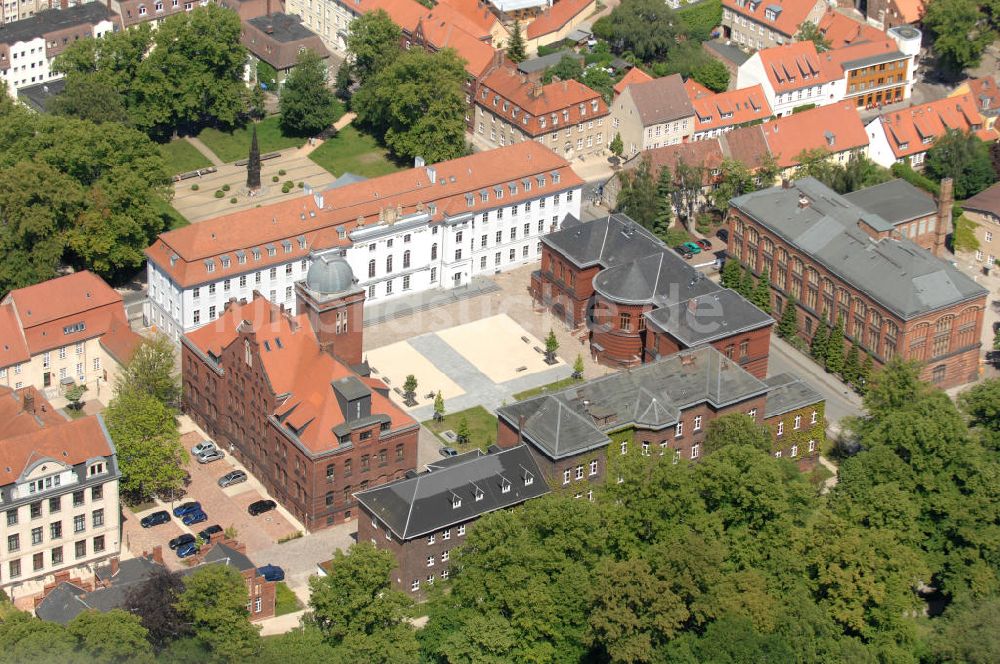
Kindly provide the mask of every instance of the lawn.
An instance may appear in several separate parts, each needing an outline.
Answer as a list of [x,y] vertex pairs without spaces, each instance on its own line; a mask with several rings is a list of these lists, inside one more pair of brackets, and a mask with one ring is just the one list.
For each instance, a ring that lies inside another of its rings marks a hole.
[[183,139],[177,139],[168,143],[157,145],[165,160],[169,171],[173,175],[183,173],[211,166],[211,162],[189,142]]
[[360,132],[349,124],[332,138],[327,140],[309,155],[314,162],[334,175],[338,177],[348,172],[365,177],[375,177],[395,172],[403,168],[391,160],[386,150],[380,146],[371,136]]
[[[488,446],[495,443],[497,434],[497,418],[481,406],[476,406],[467,410],[446,414],[443,420],[439,422],[432,419],[422,422],[424,426],[437,435],[444,445],[453,447],[460,452],[465,452],[478,448],[485,451]],[[457,433],[460,421],[465,418],[469,428],[469,441],[464,444],[451,443],[441,436],[442,431],[450,430]]]
[[[251,124],[231,132],[225,132],[212,128],[203,129],[197,137],[203,142],[223,161],[228,163],[247,158],[251,141]],[[257,123],[258,144],[261,154],[292,148],[297,148],[305,144],[306,138],[284,136],[280,131],[278,116],[273,116]]]
[[165,221],[166,230],[172,230],[186,226],[191,223],[184,217],[171,205],[168,202],[157,199],[153,203],[160,211],[160,215]]
[[276,585],[275,616],[279,616],[295,612],[303,608],[300,601],[293,591],[289,588],[285,582],[278,582]]
[[559,391],[583,381],[572,377],[568,377],[548,384],[527,390],[514,394],[514,398],[520,401],[546,393]]

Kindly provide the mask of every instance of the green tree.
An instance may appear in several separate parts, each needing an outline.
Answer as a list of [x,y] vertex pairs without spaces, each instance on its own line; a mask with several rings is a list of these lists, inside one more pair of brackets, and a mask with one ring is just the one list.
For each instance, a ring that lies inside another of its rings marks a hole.
[[351,67],[349,63],[343,61],[338,68],[335,80],[335,88],[337,97],[343,100],[349,99],[351,87],[354,82],[351,72]]
[[987,379],[962,392],[959,396],[959,404],[962,410],[968,418],[971,426],[976,428],[984,445],[993,450],[1000,451],[1000,379]]
[[994,38],[994,33],[989,27],[980,5],[973,0],[933,0],[927,4],[923,19],[923,26],[931,33],[933,49],[938,67],[944,74],[957,78],[965,69],[978,66],[983,52]]
[[551,329],[545,340],[545,348],[547,356],[554,359],[555,354],[559,347],[559,343],[553,329]]
[[847,352],[843,372],[844,380],[852,385],[856,385],[860,376],[861,369],[860,362],[859,352],[857,343],[852,343],[850,348]]
[[173,491],[182,486],[185,475],[182,465],[184,457],[174,411],[154,396],[137,390],[122,391],[113,398],[104,414],[109,433],[116,446],[118,463],[122,473],[120,487],[122,494],[135,502],[140,502],[158,494]]
[[753,275],[748,268],[744,268],[740,282],[740,286],[737,290],[744,298],[749,299],[753,297],[753,294],[756,289],[756,284]]
[[422,49],[412,49],[402,54],[362,85],[352,99],[352,106],[361,124],[371,129],[397,157],[410,160],[421,155],[430,163],[451,159],[466,153],[464,87],[466,75],[462,61],[451,48],[430,54]]
[[599,65],[593,65],[585,68],[580,76],[576,77],[578,81],[595,91],[600,93],[605,102],[610,106],[613,100],[615,81],[605,68]]
[[831,332],[829,325],[823,324],[817,328],[810,342],[810,355],[819,363],[823,365],[827,356]]
[[677,44],[677,38],[681,29],[681,23],[677,18],[674,11],[663,3],[656,0],[627,0],[614,9],[609,16],[600,19],[593,24],[593,33],[608,42],[613,52],[617,54],[631,53],[642,62],[648,63],[664,59]]
[[619,172],[620,189],[616,204],[616,211],[626,214],[639,224],[650,230],[655,226],[659,208],[658,199],[657,182],[653,178],[651,162],[648,156],[643,155],[634,168],[627,168]]
[[137,664],[154,661],[152,647],[147,639],[148,631],[142,626],[140,618],[121,609],[113,609],[106,612],[91,610],[79,614],[67,624],[67,631],[77,639],[81,653],[90,661],[112,664]]
[[719,210],[724,211],[728,210],[731,199],[755,190],[754,177],[750,169],[742,162],[737,160],[725,158],[719,167],[721,179],[711,195],[712,204]]
[[67,83],[77,75],[96,75],[99,80],[106,84],[125,100],[125,106],[130,109],[134,100],[131,89],[143,60],[153,44],[153,31],[150,23],[140,23],[127,30],[107,33],[98,40],[80,40],[71,42],[53,63],[53,70],[65,74]]
[[725,288],[729,288],[738,292],[742,285],[741,275],[742,273],[740,264],[738,260],[733,258],[728,258],[725,262],[721,271],[720,280],[721,285]]
[[338,651],[324,641],[323,634],[315,627],[297,628],[297,629],[281,634],[262,639],[260,652],[256,656],[256,661],[262,664],[286,664],[291,661],[301,664],[327,664],[338,661]]
[[546,69],[542,77],[542,82],[547,84],[557,77],[561,80],[566,80],[575,79],[581,76],[583,71],[581,60],[569,55],[564,55],[556,64]]
[[677,217],[688,231],[692,231],[695,221],[695,213],[702,195],[702,190],[705,185],[706,168],[687,164],[683,159],[679,159],[675,166],[673,177],[674,185],[671,194]]
[[245,661],[253,656],[259,647],[258,628],[250,623],[246,606],[248,596],[245,581],[236,569],[227,565],[209,565],[192,573],[184,578],[184,589],[178,597],[175,605],[178,612],[190,622],[195,636],[207,644],[218,659],[230,662]]
[[770,314],[772,309],[771,304],[771,294],[769,269],[765,266],[753,292],[749,298],[754,305],[766,313]]
[[177,407],[180,401],[181,393],[175,361],[175,348],[169,338],[161,333],[142,341],[118,377],[115,384],[115,395],[119,396],[127,392],[138,393],[151,396],[168,407]]
[[887,182],[892,179],[892,175],[889,171],[862,155],[852,155],[845,166],[836,170],[833,182],[831,186],[837,193],[845,194]]
[[313,576],[309,579],[311,612],[305,618],[306,625],[318,628],[329,645],[339,646],[351,635],[361,634],[370,636],[384,633],[397,627],[406,626],[413,602],[405,595],[391,586],[389,574],[397,564],[393,556],[388,550],[376,548],[368,543],[352,544],[346,553],[338,549],[334,553],[329,575],[322,577]]
[[147,638],[157,651],[161,651],[170,643],[189,637],[191,633],[191,626],[175,607],[176,600],[185,587],[180,575],[162,568],[153,572],[144,582],[129,589],[126,595],[123,609],[139,618],[143,627],[147,630]]
[[798,321],[796,307],[796,302],[794,296],[789,296],[784,305],[778,327],[778,335],[785,339],[791,339],[798,335]]
[[973,134],[948,129],[946,134],[938,139],[928,151],[925,167],[925,173],[928,177],[938,180],[948,177],[953,178],[955,199],[963,200],[976,194],[993,184],[996,178],[990,158],[988,146]]
[[828,371],[835,374],[843,374],[845,358],[844,339],[844,322],[842,317],[838,316],[837,321],[831,332],[826,346],[825,365]]
[[9,615],[0,624],[0,662],[7,664],[20,664],[24,662],[38,662],[48,664],[73,661],[76,641],[66,628],[59,624],[38,619],[25,612],[18,611]]
[[515,20],[510,37],[506,46],[506,56],[511,62],[518,63],[524,60],[526,57],[525,45],[521,29],[520,21]]
[[585,367],[583,359],[581,354],[578,354],[574,362],[573,367],[573,377],[578,379],[582,379],[584,373]]
[[711,453],[728,446],[739,445],[747,446],[769,454],[772,446],[772,436],[767,427],[756,422],[749,416],[743,413],[731,413],[711,420],[706,431],[704,444],[706,453]]
[[669,168],[664,164],[660,169],[657,180],[656,188],[657,200],[657,215],[652,229],[655,234],[662,239],[665,235],[671,224],[672,212],[672,207],[671,196],[673,185]]
[[810,21],[806,21],[799,25],[799,30],[795,36],[795,41],[812,41],[816,48],[817,52],[823,52],[830,50],[831,46],[830,42],[818,28],[816,24]]
[[931,649],[937,661],[946,662],[966,662],[970,664],[987,664],[1000,661],[1000,597],[992,596],[982,600],[954,603],[949,606],[942,617],[934,622],[935,633],[931,640]]
[[403,387],[404,395],[405,395],[411,398],[415,395],[418,386],[418,382],[416,378],[412,373],[406,376]]
[[379,9],[359,15],[351,22],[347,40],[347,51],[351,60],[350,72],[354,79],[362,85],[366,84],[387,67],[400,55],[402,34],[401,30],[383,9]]
[[727,90],[730,82],[730,75],[728,70],[722,62],[714,58],[708,58],[705,62],[694,69],[691,76],[694,80],[715,92],[723,92]]
[[433,409],[435,418],[440,419],[445,415],[445,405],[444,400],[442,394],[439,389],[434,399]]
[[80,384],[68,389],[64,395],[69,403],[67,407],[73,410],[79,410],[83,405],[82,399],[83,395],[87,390],[86,384]]
[[288,75],[282,88],[279,102],[280,122],[283,133],[296,136],[312,136],[331,126],[335,120],[337,114],[336,101],[333,93],[327,85],[327,71],[325,61],[314,51],[307,49],[299,52],[295,66]]
[[618,157],[621,157],[624,151],[624,146],[619,132],[616,132],[614,137],[610,143],[609,148],[614,155]]
[[107,78],[94,74],[74,73],[65,77],[65,89],[52,99],[47,110],[52,114],[71,117],[91,121],[97,124],[108,122],[129,123],[129,115],[123,95],[116,90]]
[[458,442],[464,444],[469,442],[470,435],[470,431],[467,419],[463,416],[460,420],[456,428],[456,435]]
[[874,372],[873,361],[872,356],[866,353],[859,372],[856,388],[861,394],[866,394],[869,388]]

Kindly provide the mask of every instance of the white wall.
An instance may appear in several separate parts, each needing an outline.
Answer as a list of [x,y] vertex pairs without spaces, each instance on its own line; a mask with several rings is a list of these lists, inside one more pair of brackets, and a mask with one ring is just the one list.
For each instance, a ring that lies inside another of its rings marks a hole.
[[874,120],[867,124],[865,128],[869,138],[869,145],[868,150],[870,159],[876,163],[887,168],[896,162],[896,158],[891,148],[880,117],[876,117]]

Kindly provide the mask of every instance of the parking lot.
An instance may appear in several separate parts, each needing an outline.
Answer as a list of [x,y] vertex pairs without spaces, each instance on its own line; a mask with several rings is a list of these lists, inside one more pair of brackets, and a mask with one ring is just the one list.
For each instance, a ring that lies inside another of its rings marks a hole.
[[[124,510],[124,541],[131,554],[138,555],[160,544],[164,550],[164,558],[169,567],[176,569],[182,566],[182,562],[167,548],[169,540],[183,533],[196,534],[211,525],[217,524],[225,528],[234,527],[237,532],[237,539],[246,544],[248,554],[252,560],[256,552],[269,549],[278,539],[303,529],[282,507],[255,517],[250,516],[247,511],[249,505],[258,500],[270,498],[258,481],[251,476],[246,482],[222,489],[217,483],[220,477],[237,468],[244,469],[228,454],[224,459],[208,464],[198,464],[192,457],[185,466],[190,475],[190,481],[183,494],[172,502],[161,502],[157,505],[134,514],[128,509]],[[178,505],[191,500],[199,501],[209,520],[188,527],[182,524],[180,519],[172,516],[170,523],[143,529],[138,521],[143,517],[162,508],[170,512]],[[197,432],[190,432],[182,436],[182,443],[187,450],[204,439]]]

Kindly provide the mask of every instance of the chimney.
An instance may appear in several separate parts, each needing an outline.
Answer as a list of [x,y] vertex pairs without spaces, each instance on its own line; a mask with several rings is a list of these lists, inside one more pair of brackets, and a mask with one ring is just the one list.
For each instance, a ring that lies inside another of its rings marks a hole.
[[808,207],[810,204],[809,198],[804,195],[800,195],[798,201],[798,208],[800,209]]
[[266,0],[266,15],[270,17],[272,13],[271,0]]
[[518,419],[518,444],[522,443],[524,442],[523,435],[523,429],[526,421],[526,417],[524,415],[520,415]]
[[265,34],[269,34],[267,35],[273,34],[274,30],[273,25],[269,23],[265,26],[264,30]]
[[794,181],[788,178],[782,178],[781,185],[782,189],[788,189],[792,188],[793,182]]
[[23,396],[23,400],[22,407],[23,411],[31,414],[35,414],[35,401],[34,394],[31,388],[24,392]]
[[945,248],[945,241],[948,234],[952,229],[951,223],[952,219],[951,209],[954,201],[953,192],[953,182],[952,178],[943,178],[940,183],[940,190],[938,204],[937,221],[935,239],[932,252],[936,256],[941,256]]
[[118,574],[119,570],[119,559],[117,556],[110,559],[111,576],[113,577]]

